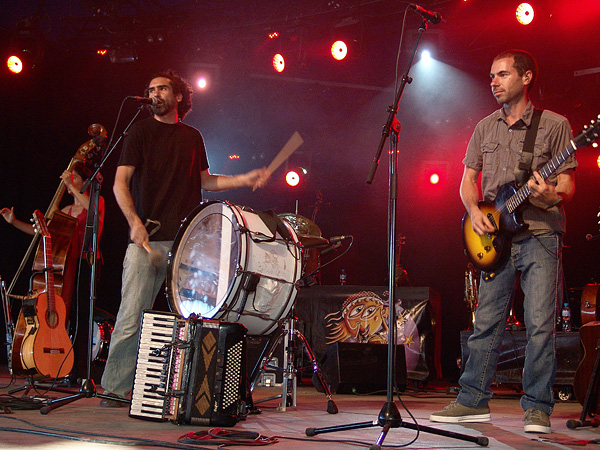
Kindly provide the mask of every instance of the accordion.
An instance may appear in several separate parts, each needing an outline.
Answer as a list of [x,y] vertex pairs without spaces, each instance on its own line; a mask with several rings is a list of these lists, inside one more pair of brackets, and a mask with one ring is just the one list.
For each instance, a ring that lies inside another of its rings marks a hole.
[[138,345],[138,351],[129,416],[142,419],[199,425],[222,426],[232,426],[245,416],[246,368],[246,329],[243,325],[202,319],[193,315],[186,320],[177,314],[147,310],[143,312]]

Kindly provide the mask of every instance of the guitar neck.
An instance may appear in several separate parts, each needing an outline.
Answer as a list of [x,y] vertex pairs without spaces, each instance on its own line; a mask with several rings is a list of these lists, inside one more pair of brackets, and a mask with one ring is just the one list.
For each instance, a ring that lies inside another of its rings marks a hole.
[[[574,141],[570,141],[570,144],[565,147],[538,171],[541,177],[546,180],[578,147]],[[506,201],[506,208],[508,212],[512,214],[531,194],[528,184],[525,184],[512,196]]]
[[53,268],[52,251],[51,240],[50,235],[43,237],[44,247],[45,250],[44,255],[44,259],[46,288],[48,307],[47,309],[50,311],[55,311],[55,292],[54,275]]

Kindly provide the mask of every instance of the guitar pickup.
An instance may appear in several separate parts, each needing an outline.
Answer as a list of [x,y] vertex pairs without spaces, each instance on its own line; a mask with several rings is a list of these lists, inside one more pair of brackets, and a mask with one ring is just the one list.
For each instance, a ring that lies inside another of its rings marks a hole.
[[[496,230],[496,231],[498,230],[498,226],[496,222],[492,213],[488,213],[487,216],[487,217],[490,221]],[[489,233],[487,237],[491,239],[491,235]]]

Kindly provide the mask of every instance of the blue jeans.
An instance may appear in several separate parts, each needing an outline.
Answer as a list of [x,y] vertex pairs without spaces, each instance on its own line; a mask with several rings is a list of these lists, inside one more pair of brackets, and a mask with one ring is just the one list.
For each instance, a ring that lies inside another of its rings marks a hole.
[[557,305],[562,305],[563,283],[562,260],[562,236],[554,232],[537,236],[531,236],[522,241],[512,243],[510,256],[491,281],[480,281],[478,306],[475,313],[474,332],[468,341],[469,355],[464,371],[459,381],[461,388],[457,398],[458,403],[468,407],[483,406],[493,397],[490,388],[495,376],[500,347],[513,298],[517,274],[521,272],[521,284],[524,294],[524,317],[527,341],[522,381],[524,394],[521,398],[521,407],[525,410],[532,408],[551,414],[554,406],[553,386],[556,370],[555,341],[555,329]]
[[152,308],[155,299],[166,277],[166,256],[172,247],[172,241],[159,241],[148,243],[153,250],[160,251],[165,257],[160,267],[155,267],[151,262],[147,252],[132,243],[128,245],[123,264],[121,301],[110,343],[108,356],[101,383],[105,391],[124,397],[132,390],[137,355],[138,337],[140,328],[141,316],[143,310]]

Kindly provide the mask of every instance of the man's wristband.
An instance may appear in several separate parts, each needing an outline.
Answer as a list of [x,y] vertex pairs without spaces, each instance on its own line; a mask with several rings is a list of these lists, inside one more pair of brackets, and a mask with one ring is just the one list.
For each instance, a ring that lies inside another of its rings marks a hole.
[[558,196],[560,197],[552,204],[546,207],[548,208],[545,209],[549,209],[557,205],[563,200],[562,197]]

